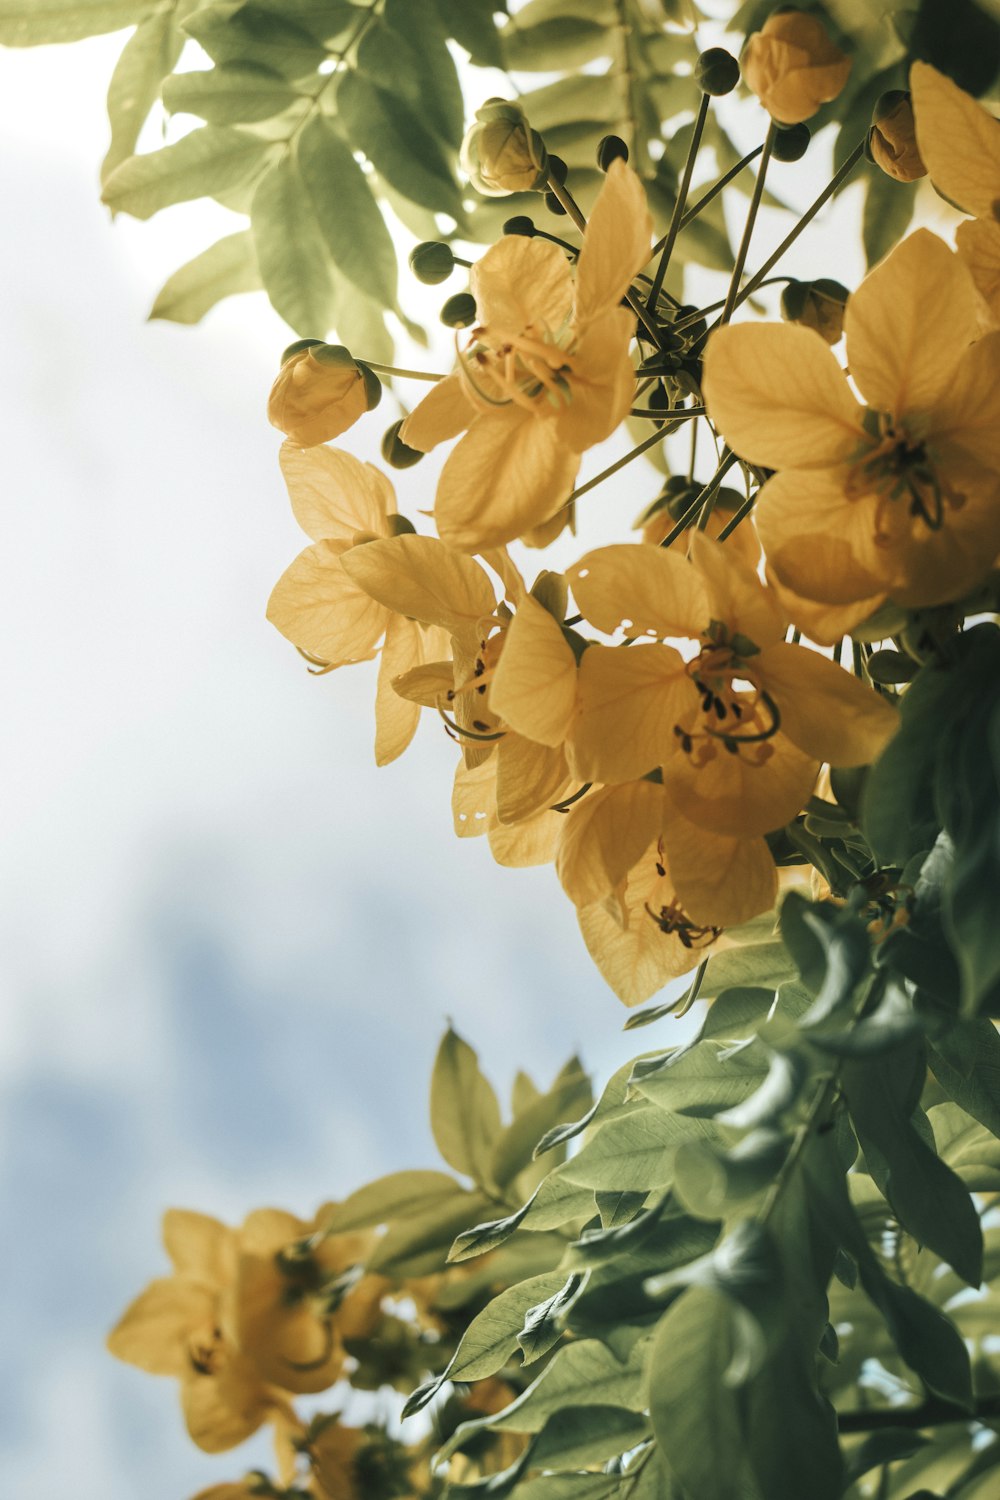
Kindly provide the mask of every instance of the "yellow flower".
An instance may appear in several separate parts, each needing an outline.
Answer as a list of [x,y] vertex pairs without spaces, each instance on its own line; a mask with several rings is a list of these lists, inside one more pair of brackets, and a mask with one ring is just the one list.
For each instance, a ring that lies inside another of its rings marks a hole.
[[[661,767],[664,788],[673,808],[699,827],[724,836],[753,837],[782,826],[797,814],[810,795],[821,762],[853,766],[873,760],[895,728],[895,713],[868,688],[818,653],[783,642],[784,622],[773,597],[750,570],[728,554],[725,547],[696,532],[690,563],[662,549],[625,545],[607,547],[587,555],[567,574],[579,609],[590,623],[610,634],[621,625],[637,643],[629,647],[592,644],[580,660],[577,717],[567,742],[568,765],[583,782],[613,784],[634,781]],[[698,650],[687,658],[666,639],[692,638]]]
[[423,451],[465,433],[445,463],[437,490],[435,516],[439,535],[450,547],[469,552],[498,546],[552,520],[571,492],[582,451],[607,438],[627,415],[635,385],[628,351],[635,320],[618,304],[650,252],[651,224],[640,180],[618,159],[610,167],[585,233],[575,284],[564,252],[550,241],[509,236],[490,249],[474,267],[471,278],[479,319],[453,373],[437,384],[404,422],[400,436],[411,447]]
[[168,1210],[163,1221],[163,1241],[174,1267],[173,1274],[153,1281],[129,1307],[108,1338],[108,1350],[117,1357],[153,1374],[168,1375],[179,1379],[182,1408],[191,1439],[207,1452],[221,1452],[244,1441],[267,1419],[280,1413],[288,1406],[280,1392],[266,1383],[257,1365],[238,1348],[233,1325],[232,1293],[239,1253],[238,1233],[209,1216],[182,1210]]
[[913,182],[927,175],[927,169],[920,155],[917,144],[911,95],[906,91],[894,90],[882,95],[876,104],[868,140],[868,148],[876,165],[889,176],[901,182]]
[[818,17],[793,9],[785,9],[771,14],[761,30],[750,36],[740,60],[744,81],[775,120],[786,125],[801,123],[815,114],[821,105],[836,98],[844,88],[852,63],[833,43]]
[[530,127],[520,105],[498,98],[487,101],[476,113],[476,121],[466,134],[461,151],[461,165],[477,189],[488,196],[502,196],[544,187],[546,179],[547,155],[541,137]]
[[395,494],[387,478],[375,467],[339,450],[319,447],[305,451],[289,443],[281,445],[280,460],[296,520],[315,543],[301,552],[278,581],[267,604],[267,619],[309,658],[329,669],[372,658],[382,642],[376,702],[376,760],[381,766],[396,758],[412,740],[419,717],[419,706],[399,699],[391,690],[391,678],[439,655],[445,646],[441,632],[424,628],[415,619],[382,606],[354,580],[342,561],[352,549],[376,537],[391,537],[401,520],[395,513]]
[[755,518],[769,568],[790,616],[817,642],[833,643],[890,598],[904,608],[934,605],[961,597],[987,573],[1000,547],[1000,333],[974,340],[978,325],[977,297],[967,270],[942,241],[921,229],[897,246],[852,295],[846,311],[847,355],[852,378],[869,407],[860,405],[831,352],[813,332],[792,325],[752,324],[725,327],[712,335],[705,352],[704,393],[712,421],[741,458],[779,471],[761,490]]
[[290,346],[270,394],[268,404],[268,420],[299,447],[310,447],[333,439],[347,430],[366,412],[375,408],[381,399],[381,384],[368,367],[355,361],[344,347],[327,345],[314,339]]
[[956,235],[957,247],[996,323],[1000,320],[1000,124],[992,115],[944,75],[927,63],[915,62],[910,72],[919,148],[935,187],[958,207],[975,217],[973,222],[960,225]]

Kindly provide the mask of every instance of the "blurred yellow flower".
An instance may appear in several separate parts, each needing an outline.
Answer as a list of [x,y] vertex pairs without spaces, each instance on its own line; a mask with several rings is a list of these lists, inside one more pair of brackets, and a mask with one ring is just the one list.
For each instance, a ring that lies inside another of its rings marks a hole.
[[583,451],[610,436],[627,414],[634,390],[634,375],[628,352],[635,319],[619,305],[634,276],[649,257],[652,228],[641,181],[623,161],[615,160],[608,172],[585,233],[575,283],[564,251],[549,241],[510,235],[491,248],[473,268],[471,281],[479,318],[454,372],[436,385],[403,423],[400,436],[411,447],[423,451],[465,433],[444,465],[436,495],[435,518],[441,540],[458,550],[472,552],[500,545],[549,522],[568,499]]
[[788,8],[774,12],[759,31],[749,37],[740,60],[744,81],[775,120],[786,125],[801,123],[813,116],[821,105],[836,98],[845,86],[852,62],[835,46],[818,17],[799,10]]
[[1000,548],[1000,334],[976,339],[978,302],[969,274],[958,257],[935,235],[921,229],[897,246],[852,295],[846,311],[847,354],[852,379],[869,405],[861,406],[831,352],[813,332],[790,325],[750,324],[721,328],[705,349],[705,402],[718,429],[741,458],[780,471],[762,487],[755,515],[768,566],[791,618],[815,640],[832,644],[890,598],[901,607],[930,606],[959,598],[987,574]]
[[381,385],[371,370],[354,360],[347,349],[310,340],[302,342],[305,346],[291,346],[272,387],[268,403],[268,420],[299,447],[311,447],[333,439],[349,429],[363,414],[377,406],[381,397]]

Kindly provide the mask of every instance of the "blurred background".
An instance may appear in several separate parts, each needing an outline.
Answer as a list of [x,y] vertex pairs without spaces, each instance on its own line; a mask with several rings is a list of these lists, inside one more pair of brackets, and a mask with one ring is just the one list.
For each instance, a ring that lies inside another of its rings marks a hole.
[[[600,1079],[643,1046],[679,1040],[690,1031],[667,1021],[640,1039],[621,1034],[624,1013],[590,962],[552,870],[500,870],[483,842],[455,840],[448,805],[453,754],[429,715],[404,759],[380,771],[372,760],[374,664],[315,678],[263,617],[271,585],[304,542],[290,514],[263,403],[289,333],[259,293],[221,303],[197,329],[143,321],[165,277],[230,225],[213,205],[180,206],[149,224],[110,220],[98,197],[97,167],[108,140],[103,97],[121,40],[108,37],[60,49],[0,53],[0,172],[4,210],[0,354],[4,538],[1,591],[5,809],[0,910],[0,1198],[2,1205],[0,1464],[5,1494],[85,1500],[182,1500],[267,1458],[263,1442],[213,1460],[189,1444],[172,1383],[152,1379],[105,1356],[102,1339],[129,1299],[166,1265],[158,1241],[162,1208],[188,1205],[233,1221],[269,1203],[309,1216],[320,1202],[387,1170],[436,1164],[425,1108],[431,1061],[447,1017],[478,1050],[501,1092],[520,1065],[545,1083],[575,1048]],[[803,266],[852,284],[862,273],[850,192],[796,252]],[[660,483],[643,461],[584,511],[582,544],[623,533]],[[784,178],[804,206],[829,176],[821,149]],[[391,399],[350,434],[351,451],[372,459],[393,411]],[[433,460],[400,479],[402,509],[432,504]],[[781,236],[765,212],[759,227],[761,254]],[[625,445],[588,456],[586,477]],[[411,298],[409,309],[433,318],[437,305]],[[445,335],[427,365],[449,360]]]

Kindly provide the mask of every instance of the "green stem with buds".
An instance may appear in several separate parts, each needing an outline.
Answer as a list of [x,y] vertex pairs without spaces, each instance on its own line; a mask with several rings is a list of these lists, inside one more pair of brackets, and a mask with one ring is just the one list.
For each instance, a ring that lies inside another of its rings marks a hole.
[[714,498],[727,472],[737,460],[737,455],[729,451],[722,460],[713,477],[695,497],[678,519],[674,526],[659,545],[663,547],[671,546],[710,501],[714,502]]
[[737,302],[739,288],[753,231],[763,192],[765,179],[777,133],[777,126],[772,121],[763,145],[760,163],[734,268],[720,322],[724,325],[729,322]]
[[680,230],[694,167],[710,105],[710,96],[704,93],[701,99],[683,172],[667,233],[657,266],[647,304],[651,310],[655,310],[677,236]]

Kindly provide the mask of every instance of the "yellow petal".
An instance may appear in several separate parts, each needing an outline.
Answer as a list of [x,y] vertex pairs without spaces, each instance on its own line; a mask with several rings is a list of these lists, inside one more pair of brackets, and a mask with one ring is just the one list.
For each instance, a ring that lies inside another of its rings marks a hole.
[[387,513],[396,512],[394,493],[388,480],[370,465],[362,463],[347,452],[323,446],[302,449],[286,441],[279,451],[279,458],[295,517],[302,529],[314,540],[339,539],[350,542],[357,532],[385,533]]
[[234,1355],[218,1374],[193,1374],[181,1384],[181,1401],[189,1435],[198,1447],[209,1453],[226,1451],[242,1442],[254,1432],[266,1418],[271,1402],[250,1361]]
[[469,557],[458,555],[437,539],[415,535],[406,535],[375,541],[353,548],[344,561],[344,567],[358,587],[385,607],[429,625],[439,625],[454,633],[492,614],[497,604],[493,589],[483,568]]
[[210,1289],[179,1277],[155,1279],[132,1303],[107,1338],[107,1347],[114,1356],[153,1374],[181,1377],[190,1369],[189,1338],[194,1331],[206,1326],[211,1328],[216,1321],[217,1295]]
[[994,322],[1000,322],[1000,224],[990,220],[974,220],[961,223],[956,232],[956,242],[959,255],[969,270],[977,290],[985,302]]
[[422,452],[428,452],[441,442],[449,440],[467,428],[477,413],[466,395],[464,383],[458,373],[454,372],[435,384],[405,419],[399,431],[400,440],[410,447]]
[[452,796],[453,829],[459,838],[474,837],[485,834],[496,816],[497,757],[494,753],[489,759],[469,768],[463,761],[456,766]]
[[659,836],[664,814],[664,795],[662,785],[646,781],[637,781],[618,786],[601,788],[573,806],[566,816],[556,864],[557,873],[566,893],[577,907],[585,907],[601,901],[618,887],[652,842]]
[[513,825],[496,825],[490,828],[488,838],[491,852],[497,864],[517,868],[534,867],[549,863],[554,859],[562,827],[563,818],[561,814],[546,810],[526,821]]
[[820,645],[835,645],[846,635],[854,631],[886,601],[886,590],[853,603],[837,605],[817,602],[800,596],[783,584],[778,577],[769,573],[769,582],[789,620],[810,640]]
[[570,767],[581,781],[615,783],[638,780],[665,761],[673,752],[678,742],[673,729],[697,696],[680,654],[666,645],[639,645],[628,648],[593,645],[585,652],[580,664],[578,718],[566,746]]
[[981,476],[980,485],[989,487],[1000,472],[1000,332],[992,332],[977,340],[966,352],[953,381],[928,420],[928,440],[936,455],[940,455],[945,478],[960,487],[965,476],[952,473],[961,457],[971,458],[986,471]]
[[305,1221],[285,1210],[266,1208],[254,1210],[246,1216],[239,1230],[239,1245],[242,1253],[270,1257],[309,1232],[311,1226]]
[[703,579],[685,558],[660,548],[628,543],[608,546],[586,553],[566,574],[579,610],[592,625],[609,634],[621,627],[631,637],[646,635],[657,637],[697,636],[708,627],[711,617],[708,596]]
[[734,451],[750,462],[773,468],[819,468],[848,459],[867,440],[861,425],[862,409],[851,393],[843,373],[829,347],[816,331],[793,325],[764,323],[729,326],[714,331],[706,345],[703,387],[708,413]]
[[560,746],[566,738],[575,708],[577,671],[575,656],[559,625],[550,613],[530,595],[526,594],[506,632],[501,657],[489,690],[490,708],[519,733],[548,746]]
[[565,795],[572,782],[562,749],[544,746],[515,733],[508,733],[497,744],[496,791],[497,815],[502,824],[518,823],[548,809]]
[[635,374],[628,352],[635,325],[634,317],[624,309],[614,307],[585,327],[574,349],[569,402],[558,414],[557,425],[561,441],[578,453],[609,438],[626,417],[634,399]]
[[446,707],[449,694],[454,686],[454,663],[450,660],[443,660],[412,668],[393,680],[392,686],[397,695],[416,704],[431,708]]
[[388,764],[402,754],[413,738],[420,716],[420,704],[397,693],[394,684],[398,678],[436,657],[447,647],[447,635],[438,627],[426,628],[398,614],[390,614],[380,659],[375,702],[376,731],[375,748],[376,765]]
[[933,182],[945,196],[976,217],[987,219],[994,216],[993,206],[1000,196],[1000,130],[994,117],[947,77],[928,64],[918,61],[912,65],[910,77],[919,150]]
[[890,704],[848,671],[806,647],[780,643],[764,651],[753,662],[761,684],[774,699],[780,712],[782,731],[806,754],[836,766],[863,765],[875,760],[898,727],[898,713]]
[[[466,765],[471,768],[492,757],[497,741],[482,737],[503,731],[500,722],[486,704],[486,687],[477,681],[486,657],[490,654],[480,634],[469,629],[452,637],[453,675],[451,706],[457,726],[466,733],[460,735],[461,752]],[[469,691],[469,683],[477,685]]]
[[922,412],[933,405],[949,387],[956,366],[977,331],[977,301],[971,278],[961,261],[939,237],[921,228],[897,245],[867,277],[848,301],[845,317],[848,359],[852,376],[870,406],[898,417],[907,411]]
[[885,551],[874,546],[874,501],[864,497],[852,502],[845,495],[842,475],[789,471],[771,478],[761,490],[755,510],[757,529],[770,568],[782,585],[806,599],[834,606],[874,598],[885,585]]
[[617,159],[610,165],[588,221],[577,268],[575,318],[578,325],[598,316],[619,303],[635,276],[649,260],[653,228],[641,179],[625,162]]
[[571,494],[579,459],[562,444],[556,422],[548,415],[514,405],[480,415],[447,459],[439,481],[434,512],[439,534],[448,546],[463,552],[481,551],[507,543],[552,516]]
[[388,618],[386,609],[350,576],[341,562],[351,544],[343,541],[321,541],[304,550],[282,575],[271,594],[267,608],[267,618],[291,643],[332,666],[368,659],[384,631]]
[[778,893],[778,873],[764,838],[730,837],[709,832],[674,811],[664,822],[662,839],[676,895],[686,915],[698,926],[718,927],[735,926],[773,908]]
[[709,617],[725,625],[731,634],[743,633],[761,648],[781,639],[785,629],[785,620],[777,600],[761,583],[755,571],[734,550],[696,530],[691,539],[691,561],[706,583],[709,603]]
[[513,235],[502,238],[472,267],[469,286],[476,301],[478,321],[498,343],[518,336],[533,323],[558,334],[569,313],[572,299],[572,273],[565,252],[550,241]]
[[236,1244],[234,1231],[214,1217],[188,1210],[170,1209],[164,1213],[162,1227],[163,1243],[177,1274],[199,1282],[210,1288],[220,1288],[229,1281],[235,1269]]
[[578,911],[579,925],[589,952],[606,981],[620,1000],[629,1007],[641,1004],[659,992],[666,984],[691,970],[703,955],[684,947],[677,936],[664,933],[646,908],[656,911],[670,903],[674,894],[668,877],[661,876],[657,844],[653,844],[630,874],[624,892],[626,919],[624,927],[602,902]]
[[525,595],[526,589],[522,575],[504,546],[492,549],[488,549],[480,554],[484,562],[497,574],[504,586],[504,597],[512,606],[517,607]]
[[762,834],[783,826],[798,814],[812,792],[819,766],[818,759],[807,756],[780,732],[765,743],[771,754],[765,759],[757,754],[761,747],[752,745],[730,755],[720,745],[708,763],[699,766],[694,755],[677,753],[664,768],[664,784],[676,809],[700,826],[717,833],[747,836]]

